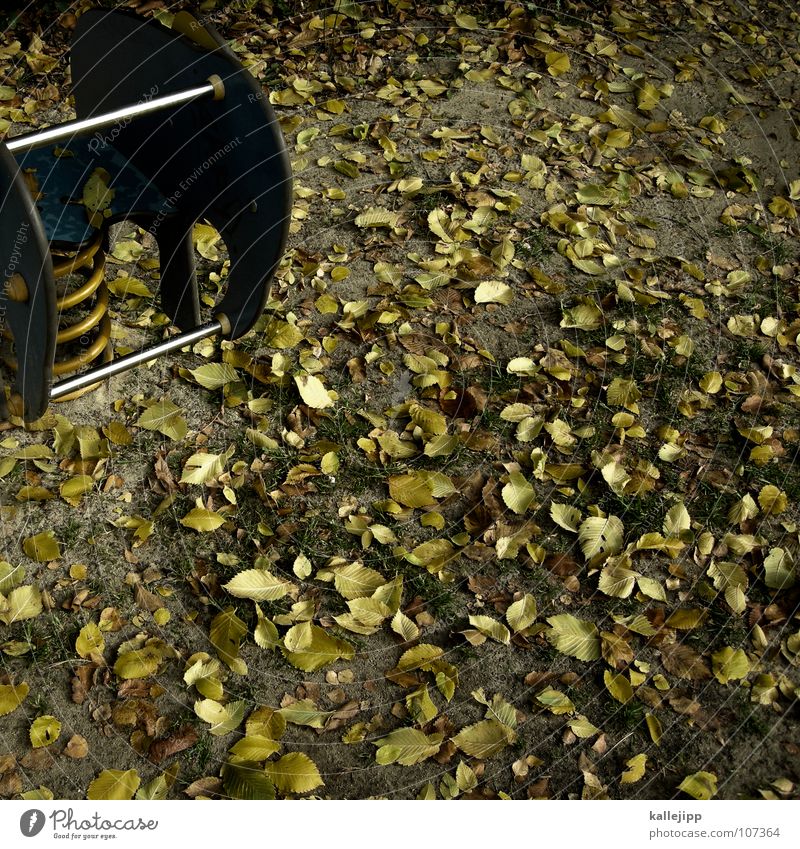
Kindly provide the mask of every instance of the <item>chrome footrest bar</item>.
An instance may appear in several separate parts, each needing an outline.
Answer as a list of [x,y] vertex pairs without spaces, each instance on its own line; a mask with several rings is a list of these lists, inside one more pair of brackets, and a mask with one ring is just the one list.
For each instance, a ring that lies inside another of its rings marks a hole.
[[178,350],[210,336],[219,335],[222,331],[222,324],[217,320],[190,330],[157,344],[118,358],[107,364],[95,367],[70,379],[59,381],[50,387],[50,400],[55,400],[97,382],[124,372],[155,359],[165,354]]
[[218,78],[203,85],[144,101],[89,118],[69,121],[47,129],[10,138],[5,140],[6,146],[13,154],[45,146],[57,142],[71,139],[77,135],[110,126],[123,121],[155,112],[209,96],[219,99],[221,82]]

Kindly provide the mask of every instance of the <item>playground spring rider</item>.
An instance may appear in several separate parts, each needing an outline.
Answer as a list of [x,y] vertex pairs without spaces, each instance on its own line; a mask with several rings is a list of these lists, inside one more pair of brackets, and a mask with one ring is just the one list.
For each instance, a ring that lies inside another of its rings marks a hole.
[[[4,266],[0,302],[0,329],[13,340],[14,352],[4,358],[17,375],[9,399],[0,384],[0,418],[12,414],[32,422],[44,413],[50,401],[77,397],[104,379],[214,334],[235,340],[250,330],[265,306],[269,284],[285,247],[292,197],[290,165],[278,123],[261,88],[218,34],[185,13],[176,14],[171,28],[124,11],[87,10],[78,20],[70,56],[77,120],[0,142],[0,261]],[[161,307],[181,333],[161,343],[114,360],[104,267],[109,225],[126,218],[152,233],[159,248]],[[226,288],[209,321],[201,322],[191,228],[203,218],[221,233],[231,258]],[[99,173],[110,191],[103,197],[109,208],[92,214],[82,202],[87,181]]]

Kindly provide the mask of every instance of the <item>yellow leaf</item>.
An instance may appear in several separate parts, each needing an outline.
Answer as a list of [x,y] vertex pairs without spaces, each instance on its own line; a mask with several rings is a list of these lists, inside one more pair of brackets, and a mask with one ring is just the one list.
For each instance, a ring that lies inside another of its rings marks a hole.
[[219,700],[223,697],[224,689],[219,677],[220,671],[220,664],[218,660],[211,658],[204,653],[192,656],[197,658],[185,671],[183,679],[188,686],[194,685],[200,694],[210,699]]
[[281,642],[278,631],[274,623],[269,619],[263,616],[259,607],[256,604],[257,618],[257,623],[254,632],[254,640],[258,646],[271,651],[279,647]]
[[37,789],[24,792],[20,794],[21,798],[28,800],[38,800],[42,801],[46,800],[49,801],[53,800],[54,796],[53,792],[48,788],[41,784]]
[[145,785],[140,787],[136,793],[135,798],[138,800],[164,800],[175,781],[180,764],[176,761],[167,771],[158,775]]
[[561,449],[565,449],[569,452],[577,441],[575,436],[572,434],[571,429],[567,423],[560,419],[544,424],[544,429],[549,434],[555,445]]
[[25,577],[25,568],[22,566],[15,566],[5,561],[0,561],[0,594],[6,593],[10,592],[13,588],[21,584]]
[[469,792],[477,787],[478,783],[477,776],[470,766],[463,761],[460,761],[456,771],[456,783],[459,790],[463,793]]
[[409,415],[413,422],[421,428],[426,434],[437,435],[445,434],[447,429],[447,423],[444,416],[417,403],[412,403],[409,408]]
[[128,679],[143,678],[155,674],[163,659],[161,651],[155,647],[147,647],[125,652],[119,655],[114,667],[114,672],[119,678]]
[[222,768],[221,775],[223,782],[223,788],[230,798],[246,800],[275,800],[275,787],[266,775],[262,766],[255,761],[227,762]]
[[632,592],[638,573],[621,565],[613,564],[605,565],[601,571],[598,583],[599,590],[608,596],[620,598],[628,598]]
[[661,738],[663,733],[660,721],[654,714],[647,714],[645,718],[649,733],[654,744],[658,746],[660,745]]
[[778,515],[786,510],[788,502],[787,495],[776,486],[770,484],[763,487],[760,492],[758,498],[758,502],[765,514]]
[[640,81],[637,86],[636,91],[636,100],[637,108],[644,112],[648,112],[655,108],[661,98],[661,93],[653,84],[648,81]]
[[280,743],[267,737],[260,736],[248,735],[240,740],[230,749],[230,753],[244,760],[256,762],[264,761],[273,754],[279,751],[281,747]]
[[8,626],[18,621],[34,618],[42,612],[43,607],[40,590],[36,586],[25,585],[12,590],[5,600],[5,604],[0,610],[0,620]]
[[412,671],[419,668],[425,671],[431,671],[433,667],[434,662],[443,657],[444,653],[443,649],[435,645],[423,643],[410,649],[403,653],[397,665],[398,670],[403,671]]
[[509,644],[510,640],[510,633],[507,627],[500,622],[484,615],[471,615],[469,618],[469,623],[484,635],[504,644]]
[[78,475],[64,482],[60,487],[59,493],[63,499],[74,506],[78,505],[82,496],[92,490],[94,485],[93,479],[88,475]]
[[776,216],[794,220],[797,218],[797,212],[794,206],[788,199],[778,196],[774,196],[771,201],[768,207],[771,212]]
[[370,596],[380,587],[386,583],[385,577],[376,571],[357,562],[336,568],[334,575],[334,583],[337,591],[347,600],[360,597]]
[[260,707],[253,711],[247,718],[245,728],[248,736],[269,737],[270,740],[280,740],[286,732],[286,719],[280,711],[267,707]]
[[405,195],[418,192],[424,185],[422,178],[416,177],[410,177],[398,181],[397,186],[398,191]]
[[506,611],[506,618],[509,624],[515,633],[523,631],[533,623],[537,615],[537,606],[535,598],[531,595],[526,593],[523,597],[512,603]]
[[674,611],[668,616],[665,623],[667,627],[682,630],[691,630],[701,625],[707,617],[706,611],[696,608],[682,608]]
[[405,701],[407,709],[413,720],[417,725],[422,726],[431,721],[438,715],[438,709],[430,697],[427,685],[423,685],[408,695]]
[[605,138],[605,143],[610,146],[617,149],[623,149],[627,147],[631,144],[632,138],[630,131],[620,129],[616,129],[609,132]]
[[293,588],[292,584],[263,569],[250,569],[237,573],[223,588],[236,598],[244,598],[259,601],[274,601],[283,597]]
[[420,633],[418,626],[405,614],[399,609],[395,614],[391,622],[391,629],[403,638],[406,642],[417,639]]
[[567,530],[573,532],[577,532],[581,517],[581,512],[577,508],[561,503],[551,502],[550,509],[550,516],[554,523]]
[[614,459],[610,459],[602,462],[600,469],[604,479],[608,484],[610,489],[616,494],[621,496],[625,494],[625,488],[631,483],[631,478],[623,466]]
[[210,725],[208,732],[214,736],[221,736],[231,732],[241,724],[248,705],[247,701],[236,701],[223,705],[213,699],[204,699],[195,702],[194,707],[195,714]]
[[195,453],[186,460],[181,476],[180,483],[198,484],[203,485],[215,480],[224,470],[224,455],[208,453]]
[[207,224],[201,223],[195,223],[193,230],[193,239],[198,252],[205,258],[213,262],[219,260],[219,253],[216,247],[216,243],[220,240],[220,235],[215,228]]
[[569,614],[560,614],[547,618],[551,628],[546,635],[555,648],[563,653],[585,661],[600,659],[600,643],[598,630],[594,623],[576,618]]
[[277,761],[267,763],[265,767],[266,774],[281,793],[303,794],[325,785],[313,760],[305,754],[300,752],[292,752],[283,756]]
[[134,240],[121,240],[116,243],[112,252],[112,255],[123,262],[132,262],[138,260],[142,255],[144,251],[144,247]]
[[751,669],[750,662],[742,649],[734,650],[731,646],[727,646],[712,654],[712,670],[716,679],[723,685],[733,680],[740,680],[746,678]]
[[475,289],[474,297],[475,303],[490,303],[509,304],[513,299],[513,291],[509,285],[499,281],[492,280],[481,282]]
[[243,664],[238,656],[242,638],[248,633],[247,625],[236,615],[235,610],[231,607],[220,613],[212,620],[209,637],[221,660],[236,672]]
[[304,403],[310,407],[317,409],[324,409],[334,405],[334,402],[320,379],[313,375],[307,374],[294,376],[294,380],[300,395]]
[[448,231],[448,227],[451,223],[445,211],[438,208],[431,211],[428,216],[428,225],[430,230],[444,242],[449,244],[453,243],[453,239]]
[[210,532],[220,527],[225,522],[225,518],[214,512],[200,507],[195,507],[180,520],[181,524],[198,532]]
[[528,509],[535,498],[535,491],[532,485],[521,472],[511,472],[508,477],[508,482],[503,488],[501,494],[504,501],[507,507],[517,514],[523,514]]
[[791,554],[782,548],[771,548],[764,561],[765,581],[766,585],[773,589],[786,589],[794,585],[796,577],[794,564]]
[[595,726],[583,715],[579,715],[568,723],[571,731],[578,737],[582,739],[590,738],[601,731]]
[[105,647],[104,637],[97,624],[90,620],[80,631],[75,644],[76,650],[80,657],[87,658],[93,655],[101,655]]
[[[322,628],[309,622],[294,626],[286,633],[282,650],[285,657],[295,667],[308,672],[317,670],[340,659],[351,659],[355,653],[351,644],[329,634]],[[295,641],[295,634],[302,631],[303,635],[308,634],[308,638],[300,641]],[[295,646],[295,651],[287,646]]]
[[386,618],[393,614],[388,605],[376,598],[362,598],[364,597],[348,601],[348,606],[352,614],[357,621],[369,628],[374,628],[380,626]]
[[423,566],[433,574],[440,572],[457,554],[451,542],[445,539],[432,539],[417,546],[406,555],[406,560],[416,565]]
[[455,666],[443,660],[439,660],[433,664],[432,669],[435,675],[436,686],[448,702],[453,698],[458,681],[458,671]]
[[28,557],[39,562],[46,562],[60,558],[60,553],[58,543],[55,538],[52,531],[46,531],[26,539],[23,543],[23,550]]
[[33,748],[42,748],[50,745],[58,739],[61,729],[61,724],[57,718],[51,715],[43,715],[34,720],[29,731],[29,736],[31,744]]
[[462,751],[469,756],[483,759],[492,757],[516,740],[516,733],[513,729],[496,719],[485,719],[461,730],[453,739],[453,743]]
[[647,755],[643,753],[634,756],[626,761],[627,770],[621,775],[621,784],[629,784],[638,782],[645,774],[647,759]]
[[84,185],[82,195],[82,202],[86,208],[89,221],[96,227],[101,226],[104,219],[103,212],[109,208],[115,196],[115,189],[109,187],[108,183],[111,177],[108,171],[101,167],[96,167]]
[[87,794],[87,800],[131,800],[140,784],[141,780],[136,770],[132,769],[126,771],[111,769],[105,769],[90,783]]
[[461,12],[455,14],[454,18],[456,25],[462,29],[469,30],[477,30],[481,27],[475,16]]
[[625,704],[632,700],[634,696],[633,688],[629,680],[623,674],[613,674],[608,670],[604,670],[604,681],[606,688],[615,700],[623,704]]
[[686,776],[682,781],[678,789],[698,800],[709,800],[717,793],[717,776],[712,773],[702,771]]
[[557,77],[569,71],[571,67],[569,56],[566,53],[551,51],[545,54],[545,60],[548,72],[552,77]]
[[0,717],[8,715],[17,709],[27,696],[29,691],[29,686],[25,683],[21,683],[17,685],[12,685],[0,684]]
[[301,580],[307,579],[311,574],[313,570],[312,564],[305,554],[301,553],[296,557],[292,568],[295,575]]
[[[150,298],[154,295],[143,282],[135,278],[127,277],[119,277],[107,281],[108,289],[115,295],[122,298],[128,298],[137,297]],[[124,428],[119,422],[112,422],[111,425],[115,424]]]
[[411,728],[401,728],[393,731],[385,737],[373,742],[377,746],[376,755],[376,762],[381,765],[396,763],[406,766],[410,766],[425,760],[437,753],[444,737],[441,733],[427,735],[417,729]]
[[622,406],[634,413],[638,413],[639,409],[636,402],[641,399],[641,393],[634,381],[621,378],[614,378],[607,388],[607,400],[610,405],[615,406]]
[[355,217],[354,222],[355,226],[362,228],[393,228],[397,226],[399,217],[397,213],[381,207],[371,207]]
[[317,708],[314,702],[309,698],[294,702],[288,706],[280,709],[278,713],[286,722],[298,725],[306,726],[318,729],[322,729],[331,715],[331,712],[322,711]]
[[396,476],[390,476],[388,481],[390,496],[393,500],[405,506],[414,508],[435,505],[436,501],[432,494],[432,485],[429,480],[415,474],[405,474]]
[[574,703],[563,693],[550,687],[548,687],[536,695],[536,701],[548,709],[553,715],[557,715],[574,712]]
[[637,583],[640,591],[649,598],[660,601],[666,601],[666,594],[664,589],[660,583],[655,579],[644,576],[637,576]]
[[708,569],[708,574],[713,580],[715,588],[724,592],[725,600],[735,613],[743,613],[746,608],[746,598],[744,592],[748,585],[747,573],[739,564],[725,561],[712,561]]
[[617,553],[622,549],[624,528],[621,520],[616,515],[610,515],[606,518],[591,516],[584,520],[580,526],[578,534],[579,542],[584,555],[587,560],[604,560],[609,556]]
[[146,408],[135,424],[148,430],[160,432],[169,438],[177,440],[181,439],[186,435],[188,427],[184,419],[179,416],[181,409],[174,404],[167,398],[163,398]]
[[[295,325],[285,321],[273,320],[265,329],[265,340],[269,347],[280,349],[286,349],[294,347],[303,339],[303,331]],[[333,312],[336,312],[338,308],[336,301],[333,301]]]
[[683,502],[678,502],[669,509],[663,523],[663,531],[668,536],[678,536],[682,530],[689,530],[691,526],[691,519],[688,511]]
[[321,457],[320,468],[324,474],[331,476],[335,475],[338,471],[340,466],[338,455],[335,452],[331,451],[326,453]]
[[718,371],[713,371],[705,374],[701,379],[699,383],[701,389],[708,394],[716,394],[721,389],[723,384],[722,376]]

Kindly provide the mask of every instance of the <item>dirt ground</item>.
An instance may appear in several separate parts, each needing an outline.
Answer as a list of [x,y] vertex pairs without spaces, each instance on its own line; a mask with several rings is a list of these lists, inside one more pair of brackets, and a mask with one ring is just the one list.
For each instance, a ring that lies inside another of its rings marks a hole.
[[[798,290],[798,12],[773,3],[548,3],[340,3],[338,16],[299,3],[203,3],[199,18],[215,26],[269,91],[291,155],[296,193],[288,244],[265,314],[251,334],[233,343],[206,342],[117,378],[78,400],[56,405],[34,427],[5,423],[0,443],[0,694],[0,796],[34,798],[321,796],[327,798],[800,798],[798,553],[800,294]],[[14,134],[70,116],[64,53],[80,3],[70,10],[26,12],[9,21],[3,40],[0,123]],[[112,289],[116,347],[123,352],[165,334],[158,301],[119,281]],[[157,250],[142,230],[115,225],[107,275],[157,288]],[[225,246],[207,227],[196,232],[205,308],[212,305],[227,273]],[[221,457],[201,483],[182,482],[200,451]],[[214,363],[230,367],[214,389],[190,372]],[[142,3],[166,25],[180,4]],[[324,397],[301,391],[303,374],[322,380]],[[160,430],[141,416],[165,403]],[[592,518],[606,521],[600,540],[591,538]],[[202,531],[184,523],[196,509]]]

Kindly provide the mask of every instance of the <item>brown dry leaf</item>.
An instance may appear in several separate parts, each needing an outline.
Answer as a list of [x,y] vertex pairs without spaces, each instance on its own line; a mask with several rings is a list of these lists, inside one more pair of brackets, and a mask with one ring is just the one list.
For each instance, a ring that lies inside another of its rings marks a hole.
[[64,749],[64,754],[73,759],[82,759],[88,755],[89,749],[87,740],[79,734],[75,734],[70,739]]
[[160,763],[168,757],[190,748],[196,744],[199,738],[197,729],[192,725],[186,724],[165,739],[154,741],[148,751],[148,757],[154,763]]
[[689,646],[680,643],[669,645],[661,646],[661,656],[665,669],[678,677],[690,680],[704,680],[711,676],[710,670],[701,656]]
[[163,599],[154,593],[150,591],[141,583],[136,583],[134,591],[135,602],[137,606],[146,611],[153,612],[165,606]]

